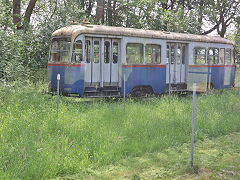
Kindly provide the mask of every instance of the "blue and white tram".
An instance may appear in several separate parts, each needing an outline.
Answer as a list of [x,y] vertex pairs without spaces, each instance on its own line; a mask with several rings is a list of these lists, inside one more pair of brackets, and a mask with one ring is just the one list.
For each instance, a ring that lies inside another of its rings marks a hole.
[[218,89],[230,87],[234,84],[235,68],[233,54],[233,42],[223,38],[189,34],[175,33],[127,28],[85,24],[80,25],[73,25],[56,30],[52,35],[51,43],[50,56],[48,66],[48,72],[49,86],[51,90],[56,90],[57,84],[57,74],[61,75],[60,88],[63,94],[76,94],[87,97],[123,96],[123,80],[125,76],[126,93],[138,96],[151,93],[161,94],[167,91],[170,82],[172,89],[179,90],[191,89],[192,83],[197,83],[203,89],[210,87]]

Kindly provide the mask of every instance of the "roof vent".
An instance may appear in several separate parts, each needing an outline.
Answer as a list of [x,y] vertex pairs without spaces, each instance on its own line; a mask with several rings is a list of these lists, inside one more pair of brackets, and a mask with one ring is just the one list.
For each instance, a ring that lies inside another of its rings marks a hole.
[[75,20],[74,19],[71,23],[71,25],[78,25],[78,22]]
[[84,19],[82,22],[83,27],[84,26],[86,26],[90,25],[90,21],[89,23],[88,19]]

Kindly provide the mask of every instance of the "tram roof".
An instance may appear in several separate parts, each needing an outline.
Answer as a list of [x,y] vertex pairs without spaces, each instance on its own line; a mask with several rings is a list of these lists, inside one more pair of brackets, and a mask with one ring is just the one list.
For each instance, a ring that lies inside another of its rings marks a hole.
[[61,28],[52,33],[52,37],[63,36],[71,36],[73,41],[79,34],[97,34],[113,36],[121,36],[140,37],[149,38],[164,39],[181,41],[202,42],[213,43],[234,44],[233,42],[227,39],[216,36],[199,35],[184,33],[167,32],[152,30],[147,30],[131,28],[117,27],[110,26],[96,25],[92,25],[89,24],[85,25],[72,25]]

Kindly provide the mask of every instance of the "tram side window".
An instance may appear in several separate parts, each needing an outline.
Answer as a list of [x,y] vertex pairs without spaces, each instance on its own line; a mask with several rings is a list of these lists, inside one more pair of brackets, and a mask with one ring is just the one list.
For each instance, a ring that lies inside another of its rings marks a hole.
[[185,46],[182,46],[182,64],[185,64],[185,50],[186,50]]
[[51,55],[51,59],[49,60],[56,62],[69,62],[70,54],[70,48],[71,42],[70,38],[55,38],[52,40]]
[[105,41],[104,44],[104,61],[105,63],[109,63],[110,57],[110,42],[109,41]]
[[83,41],[79,40],[75,42],[73,47],[73,51],[72,62],[76,62],[79,63],[83,61],[82,54],[83,54],[82,51],[82,42]]
[[161,62],[161,47],[160,45],[148,44],[147,44],[145,48],[145,63],[149,63],[160,64]]
[[181,62],[181,48],[182,47],[178,46],[177,51],[177,64],[180,64]]
[[118,42],[113,42],[113,62],[115,65],[118,61]]
[[225,50],[226,49],[222,48],[220,50],[220,56],[219,54],[220,60],[221,61],[218,63],[223,64],[225,63],[224,59],[225,61]]
[[207,58],[208,64],[218,64],[219,62],[219,49],[215,48],[209,48],[208,50],[208,54]]
[[99,63],[99,58],[100,48],[99,43],[100,45],[99,41],[94,41],[94,63]]
[[232,54],[231,49],[227,48],[229,49],[226,49],[226,58],[225,63],[227,64],[231,64],[232,56],[231,58]]
[[206,49],[205,48],[197,47],[195,48],[194,49],[194,64],[205,64],[206,62]]
[[126,59],[128,64],[142,64],[143,62],[143,44],[133,43],[129,43],[127,44],[126,53]]
[[91,49],[91,44],[89,40],[86,40],[85,43],[85,61],[86,63],[90,63],[90,59]]
[[175,64],[175,45],[171,45],[171,49],[170,56],[171,54],[170,60],[171,58],[171,64]]

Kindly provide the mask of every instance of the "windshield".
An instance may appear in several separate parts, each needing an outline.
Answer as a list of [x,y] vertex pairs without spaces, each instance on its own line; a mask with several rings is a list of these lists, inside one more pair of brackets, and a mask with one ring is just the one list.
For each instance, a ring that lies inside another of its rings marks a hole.
[[51,57],[50,61],[57,62],[69,62],[70,55],[70,51],[71,39],[69,37],[65,37],[63,38],[53,38],[51,44]]

